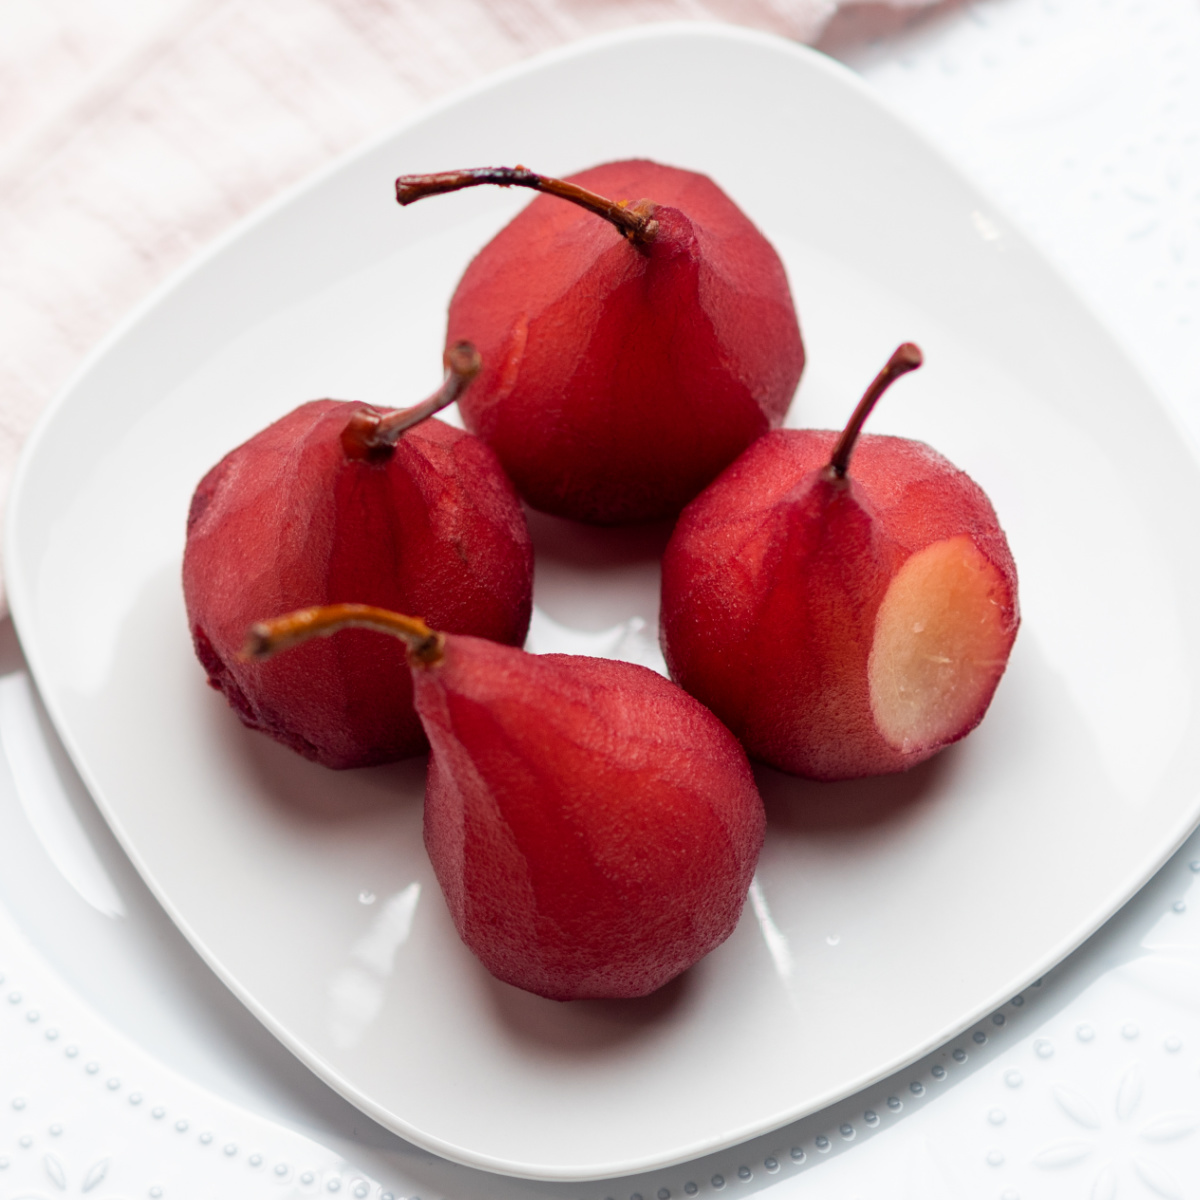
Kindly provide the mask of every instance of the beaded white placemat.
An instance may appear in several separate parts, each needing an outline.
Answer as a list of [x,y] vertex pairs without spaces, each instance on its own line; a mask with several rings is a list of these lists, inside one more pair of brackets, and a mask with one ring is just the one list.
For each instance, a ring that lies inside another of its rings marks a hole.
[[[1056,971],[945,1048],[868,1092],[755,1142],[643,1178],[575,1185],[536,1184],[492,1177],[439,1161],[376,1128],[294,1063],[208,972],[154,904],[94,811],[38,707],[7,626],[0,629],[0,1200],[86,1195],[102,1199],[343,1195],[362,1198],[640,1200],[769,1192],[771,1196],[1036,1199],[1200,1196],[1200,840],[1195,835],[1134,901]],[[1200,443],[1200,11],[1192,0],[975,0],[870,45],[856,39],[854,14],[841,18],[826,42],[969,172],[1060,266],[1124,344]]]

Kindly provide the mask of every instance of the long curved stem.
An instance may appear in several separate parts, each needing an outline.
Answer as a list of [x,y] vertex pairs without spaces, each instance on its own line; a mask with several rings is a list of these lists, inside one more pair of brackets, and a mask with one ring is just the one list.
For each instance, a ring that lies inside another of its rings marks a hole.
[[333,604],[297,610],[275,618],[255,623],[249,631],[241,656],[246,659],[262,660],[316,637],[327,637],[345,628],[365,628],[398,637],[407,644],[410,665],[432,666],[444,657],[444,635],[429,628],[424,621],[375,606],[356,604]]
[[657,232],[657,223],[654,219],[654,205],[648,200],[639,200],[633,203],[611,200],[572,183],[538,174],[520,165],[514,167],[475,168],[422,175],[399,176],[396,181],[396,196],[399,204],[407,205],[427,196],[446,193],[486,184],[526,187],[570,201],[583,207],[610,222],[630,241],[641,244],[651,241]]
[[892,355],[886,364],[869,386],[858,404],[835,446],[828,468],[829,472],[837,479],[845,478],[851,454],[864,423],[881,396],[897,379],[922,365],[923,357],[921,350],[914,343],[903,343]]
[[446,371],[444,382],[437,392],[424,401],[409,408],[396,410],[380,415],[363,410],[353,414],[342,433],[343,450],[349,458],[379,461],[388,458],[403,432],[457,400],[480,371],[482,363],[478,352],[472,343],[460,340],[447,350],[444,356]]

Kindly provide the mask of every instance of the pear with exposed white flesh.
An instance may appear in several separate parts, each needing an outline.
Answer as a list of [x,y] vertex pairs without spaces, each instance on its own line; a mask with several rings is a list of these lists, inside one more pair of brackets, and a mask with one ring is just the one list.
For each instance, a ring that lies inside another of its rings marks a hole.
[[755,758],[798,775],[829,781],[905,770],[969,733],[984,716],[1007,663],[1019,622],[1016,567],[994,510],[980,487],[923,442],[859,433],[867,415],[887,386],[923,361],[918,347],[905,343],[873,382],[843,433],[810,430],[773,432],[756,442],[683,512],[664,556],[661,625],[662,646],[673,678],[720,716]]

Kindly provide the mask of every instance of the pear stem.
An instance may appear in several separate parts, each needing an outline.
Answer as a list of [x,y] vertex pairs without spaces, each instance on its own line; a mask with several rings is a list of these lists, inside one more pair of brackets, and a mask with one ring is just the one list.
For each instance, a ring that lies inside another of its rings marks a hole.
[[572,183],[538,174],[519,165],[515,167],[476,168],[421,175],[400,176],[396,181],[396,195],[399,205],[407,205],[427,196],[446,193],[485,184],[526,187],[576,203],[611,223],[632,243],[641,244],[652,241],[659,226],[653,215],[655,206],[645,199],[630,203],[626,201],[613,201]]
[[442,633],[431,630],[424,621],[375,606],[356,604],[333,604],[298,610],[269,620],[255,623],[249,631],[241,655],[243,659],[263,660],[315,637],[325,637],[347,628],[366,628],[398,637],[408,645],[408,659],[411,666],[432,666],[443,659],[445,639]]
[[348,458],[379,462],[389,457],[402,433],[448,406],[460,397],[481,369],[481,359],[474,345],[467,341],[459,341],[446,350],[444,357],[446,373],[442,386],[426,400],[410,408],[394,410],[382,415],[361,410],[353,414],[342,433],[342,447]]
[[828,470],[834,478],[841,479],[846,476],[851,455],[858,437],[867,418],[882,395],[897,379],[922,365],[923,357],[921,350],[913,343],[903,343],[892,355],[886,364],[869,386],[853,412],[835,447],[829,463]]

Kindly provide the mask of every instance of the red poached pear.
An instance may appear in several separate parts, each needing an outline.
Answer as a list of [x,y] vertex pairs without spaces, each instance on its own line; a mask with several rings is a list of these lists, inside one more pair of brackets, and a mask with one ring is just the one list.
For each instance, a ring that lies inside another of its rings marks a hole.
[[333,768],[364,766],[422,753],[428,744],[412,705],[411,678],[402,646],[358,631],[269,663],[246,662],[239,655],[248,625],[261,614],[355,598],[426,613],[441,627],[519,645],[525,638],[531,613],[532,548],[521,505],[492,452],[476,437],[429,417],[461,394],[478,370],[478,355],[466,344],[447,352],[447,380],[438,394],[410,410],[386,411],[352,402],[321,400],[302,405],[230,453],[203,478],[192,499],[183,568],[184,595],[195,649],[212,686],[223,692],[244,723]]
[[920,351],[903,345],[872,384],[842,435],[821,431],[776,431],[756,443],[683,512],[663,560],[661,638],[672,677],[716,712],[755,757],[786,771],[818,779],[846,779],[908,769],[969,732],[983,717],[1002,674],[1019,624],[1016,570],[1007,542],[987,497],[969,477],[921,442],[858,433],[876,399],[895,378],[921,364]]
[[784,267],[772,246],[728,196],[706,176],[642,160],[609,163],[558,181],[517,166],[398,178],[399,203],[482,184],[516,185],[543,191],[474,258],[456,289],[449,308],[448,341],[467,337],[479,347],[485,364],[480,379],[459,405],[465,424],[494,448],[521,496],[539,510],[601,525],[642,522],[673,516],[754,440],[782,422],[801,374],[804,351]]
[[421,621],[361,605],[343,605],[286,615],[254,626],[245,653],[268,655],[304,639],[356,625],[394,634],[408,643],[416,706],[431,745],[424,814],[424,842],[460,936],[494,976],[552,1000],[635,997],[654,991],[727,939],[738,921],[764,837],[765,815],[744,751],[728,730],[703,706],[663,677],[630,663],[557,654],[536,655],[469,636],[434,633]]

